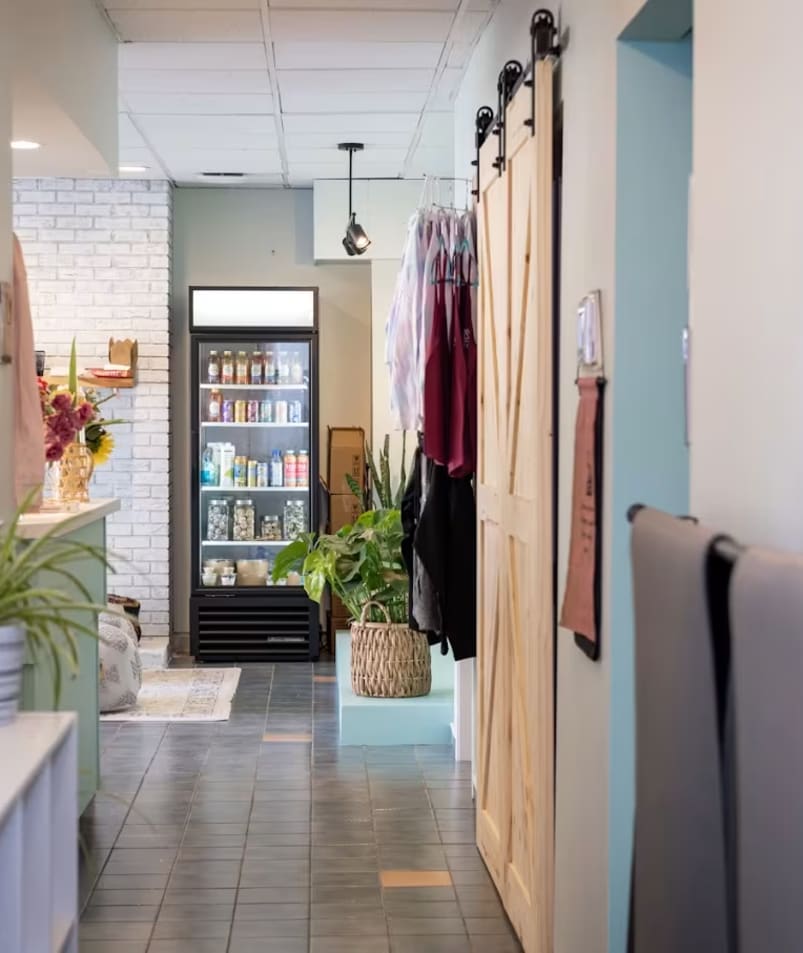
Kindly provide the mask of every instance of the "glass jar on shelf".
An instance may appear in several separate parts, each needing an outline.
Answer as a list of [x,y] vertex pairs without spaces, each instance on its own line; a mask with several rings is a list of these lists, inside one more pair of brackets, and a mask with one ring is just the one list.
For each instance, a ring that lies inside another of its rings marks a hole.
[[278,515],[263,515],[261,523],[261,538],[266,541],[271,542],[275,542],[282,541],[282,532],[281,521]]
[[289,541],[293,541],[307,531],[307,513],[306,502],[303,500],[287,500],[284,505],[284,538]]
[[255,535],[256,517],[254,503],[252,499],[243,498],[235,501],[234,509],[233,538],[236,541],[249,541],[255,539]]
[[207,540],[214,542],[227,541],[231,539],[230,532],[230,521],[231,513],[229,500],[225,498],[211,498],[207,506]]

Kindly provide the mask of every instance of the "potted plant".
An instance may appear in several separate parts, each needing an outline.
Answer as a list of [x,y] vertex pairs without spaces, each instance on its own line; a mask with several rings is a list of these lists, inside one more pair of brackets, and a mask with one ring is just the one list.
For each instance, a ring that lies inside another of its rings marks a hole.
[[274,582],[295,571],[302,574],[306,592],[313,601],[320,603],[327,584],[343,602],[352,617],[351,674],[354,694],[378,697],[410,697],[429,693],[431,686],[431,657],[427,637],[408,628],[408,576],[401,552],[403,533],[399,509],[390,508],[365,511],[353,525],[344,527],[335,534],[304,534],[277,554],[273,572]]
[[[73,674],[77,669],[78,653],[77,636],[81,634],[97,639],[96,628],[76,618],[76,613],[105,611],[105,606],[93,603],[86,587],[71,564],[77,559],[93,559],[110,568],[105,551],[101,548],[56,536],[70,526],[68,521],[33,541],[22,541],[18,534],[19,519],[30,505],[35,494],[31,494],[8,523],[0,529],[0,724],[10,721],[17,711],[20,695],[23,664],[26,646],[34,659],[48,657],[51,661],[56,705],[60,697],[64,665]],[[41,580],[51,573],[77,589],[77,597],[61,589],[41,584]]]

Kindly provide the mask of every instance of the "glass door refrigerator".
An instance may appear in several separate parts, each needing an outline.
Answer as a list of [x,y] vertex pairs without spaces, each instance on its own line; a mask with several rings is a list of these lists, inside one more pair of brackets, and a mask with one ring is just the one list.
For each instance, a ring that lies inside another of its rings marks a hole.
[[270,578],[276,554],[287,542],[318,526],[318,379],[317,288],[233,288],[191,287],[189,292],[192,345],[192,514],[191,651],[201,661],[292,660],[318,658],[320,633],[318,606],[309,601],[298,574],[275,586]]

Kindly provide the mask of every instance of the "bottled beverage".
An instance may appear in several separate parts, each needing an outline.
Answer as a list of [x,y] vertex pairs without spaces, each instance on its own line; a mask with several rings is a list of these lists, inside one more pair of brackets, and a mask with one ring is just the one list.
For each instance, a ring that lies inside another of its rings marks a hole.
[[221,366],[221,373],[220,377],[222,385],[229,385],[234,383],[234,363],[232,351],[224,351]]
[[235,420],[235,402],[230,399],[224,399],[222,403],[222,421],[226,423],[233,423]]
[[220,456],[220,487],[234,487],[234,469],[235,449],[232,444],[226,444],[221,447]]
[[259,461],[257,467],[257,487],[264,488],[269,486],[269,465],[267,462]]
[[303,411],[302,402],[298,400],[288,402],[288,421],[291,423],[303,423]]
[[254,351],[251,358],[250,379],[250,383],[253,385],[262,385],[263,381],[263,371],[264,373],[262,351]]
[[258,486],[258,464],[256,460],[249,460],[247,466],[247,484],[250,489]]
[[266,384],[272,384],[276,383],[276,365],[274,359],[273,351],[267,351],[264,360],[264,380]]
[[248,482],[248,458],[244,456],[236,456],[234,462],[234,487],[246,487]]
[[290,362],[286,352],[281,352],[278,361],[278,371],[279,383],[285,384],[290,382]]
[[294,352],[290,366],[290,382],[297,385],[303,383],[304,375],[303,367],[299,352]]
[[247,353],[244,351],[239,351],[237,357],[235,377],[235,383],[241,385],[249,383],[249,363]]
[[283,464],[281,452],[278,450],[273,450],[270,465],[270,486],[279,487],[283,486]]
[[235,423],[247,423],[247,402],[244,400],[237,400],[235,403]]
[[309,458],[309,451],[302,450],[298,452],[296,467],[296,486],[299,488],[305,488],[309,486],[310,463]]
[[287,450],[284,455],[284,486],[294,488],[297,486],[297,471],[296,467],[297,459],[295,452],[291,450]]
[[260,409],[259,418],[261,423],[272,423],[274,418],[274,406],[272,400],[263,400],[260,404]]
[[277,400],[274,404],[274,422],[280,424],[286,424],[288,421],[288,402],[285,400]]
[[219,389],[215,388],[210,391],[208,407],[208,422],[220,422],[222,409],[222,395]]
[[207,377],[209,384],[219,384],[221,379],[221,363],[219,355],[215,349],[209,352]]
[[213,447],[209,445],[203,450],[201,470],[201,486],[214,486],[218,485],[218,471]]
[[255,400],[251,400],[247,402],[247,423],[258,423],[259,419],[259,407],[260,409],[259,401]]

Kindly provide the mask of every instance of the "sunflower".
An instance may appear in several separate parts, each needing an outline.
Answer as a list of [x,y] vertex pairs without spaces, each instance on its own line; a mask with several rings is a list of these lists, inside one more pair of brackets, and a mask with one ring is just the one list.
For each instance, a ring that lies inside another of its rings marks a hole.
[[102,430],[96,442],[96,447],[92,449],[93,460],[95,465],[100,465],[108,461],[114,448],[115,444],[114,438],[106,430]]

